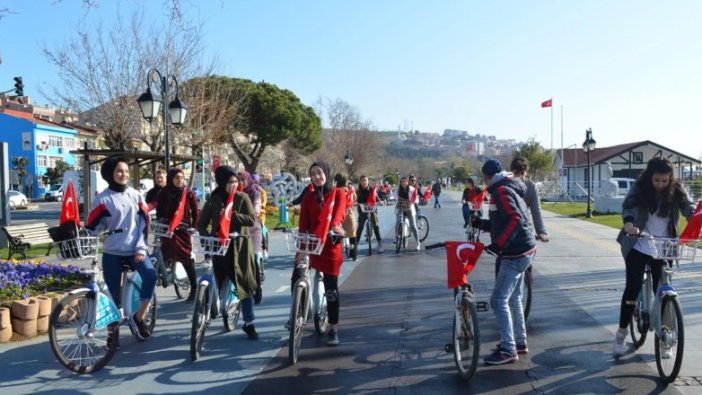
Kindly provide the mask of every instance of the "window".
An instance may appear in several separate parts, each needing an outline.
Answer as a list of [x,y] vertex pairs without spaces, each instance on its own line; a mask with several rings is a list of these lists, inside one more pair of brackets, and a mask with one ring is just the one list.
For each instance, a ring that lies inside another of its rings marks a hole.
[[632,162],[635,164],[642,164],[643,162],[643,152],[632,152]]
[[56,167],[56,162],[60,160],[63,160],[64,158],[60,156],[49,156],[49,167],[53,167],[52,168]]
[[49,147],[62,147],[62,138],[58,136],[49,136]]
[[71,138],[63,138],[63,148],[66,149],[74,149],[75,147],[75,139]]
[[37,158],[37,166],[40,167],[47,167],[47,161],[48,163],[47,156],[42,155],[38,155]]

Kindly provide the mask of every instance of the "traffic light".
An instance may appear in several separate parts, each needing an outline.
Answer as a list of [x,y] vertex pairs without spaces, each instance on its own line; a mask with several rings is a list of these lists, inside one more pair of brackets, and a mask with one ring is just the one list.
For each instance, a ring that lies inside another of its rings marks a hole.
[[17,76],[19,77],[14,77],[15,85],[15,92],[17,96],[24,96],[23,91],[24,86],[23,84],[22,77]]

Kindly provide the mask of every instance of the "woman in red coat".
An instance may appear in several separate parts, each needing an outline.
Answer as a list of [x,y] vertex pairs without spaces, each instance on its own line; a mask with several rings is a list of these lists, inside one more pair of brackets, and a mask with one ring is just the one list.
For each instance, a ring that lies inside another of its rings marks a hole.
[[[316,162],[310,167],[309,172],[313,185],[304,196],[301,206],[299,229],[300,233],[309,233],[326,234],[330,230],[343,236],[344,232],[341,226],[345,218],[345,195],[342,190],[334,187],[329,165],[323,162]],[[338,287],[338,278],[343,260],[341,240],[327,236],[321,255],[310,255],[310,266],[324,274],[324,286],[325,286],[330,327],[327,344],[334,347],[339,344],[337,329],[340,305]]]

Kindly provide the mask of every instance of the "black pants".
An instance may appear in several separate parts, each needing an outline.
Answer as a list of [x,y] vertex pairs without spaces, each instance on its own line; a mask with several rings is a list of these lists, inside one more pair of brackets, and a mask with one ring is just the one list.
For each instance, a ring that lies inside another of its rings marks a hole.
[[[359,211],[358,227],[356,233],[356,240],[361,240],[361,237],[365,228],[365,224],[368,219],[369,221],[368,215],[369,213],[364,213]],[[377,213],[370,213],[370,220],[372,225],[373,230],[377,241],[380,242],[382,241],[381,238]]]
[[626,283],[621,302],[619,327],[624,328],[628,327],[631,321],[633,312],[635,305],[628,302],[635,302],[642,287],[643,278],[646,264],[650,264],[652,276],[654,293],[657,289],[662,271],[663,261],[654,259],[650,256],[636,250],[632,249],[625,259],[626,269]]
[[[327,309],[329,317],[329,324],[338,324],[340,307],[338,287],[338,276],[333,276],[325,273],[323,278],[325,290],[325,294],[327,301]],[[303,275],[304,269],[295,267],[292,274],[291,281],[291,287],[294,288],[296,281]],[[309,280],[314,281],[313,277]]]

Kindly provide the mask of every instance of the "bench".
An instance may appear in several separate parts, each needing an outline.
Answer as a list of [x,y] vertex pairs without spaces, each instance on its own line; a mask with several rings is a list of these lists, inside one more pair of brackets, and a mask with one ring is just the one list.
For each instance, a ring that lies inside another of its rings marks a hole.
[[25,260],[26,258],[26,249],[36,245],[44,244],[48,243],[49,245],[46,255],[49,255],[52,248],[52,240],[48,232],[49,226],[44,223],[33,223],[29,224],[3,226],[2,230],[6,233],[9,247],[8,260],[16,253],[20,253]]

